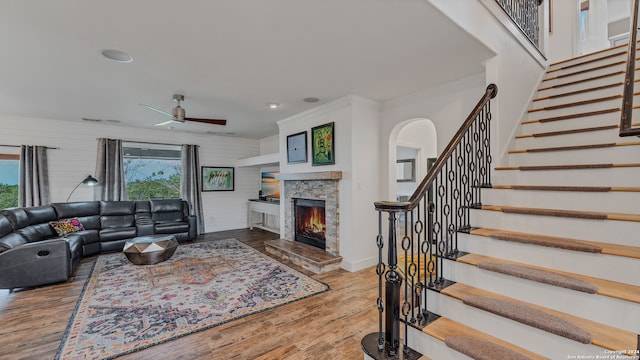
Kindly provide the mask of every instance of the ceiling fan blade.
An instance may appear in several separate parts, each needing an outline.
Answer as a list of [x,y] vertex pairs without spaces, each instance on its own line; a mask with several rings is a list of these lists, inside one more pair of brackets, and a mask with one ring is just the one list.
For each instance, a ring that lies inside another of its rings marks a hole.
[[156,126],[162,126],[174,123],[181,123],[180,121],[170,120],[167,121],[153,125]]
[[219,125],[226,126],[226,124],[227,120],[219,119],[212,119],[196,118],[186,117],[185,120],[188,121],[197,122],[215,125]]
[[157,112],[167,116],[173,118],[173,115],[169,113],[154,107],[148,105],[142,104],[138,104],[149,109]]

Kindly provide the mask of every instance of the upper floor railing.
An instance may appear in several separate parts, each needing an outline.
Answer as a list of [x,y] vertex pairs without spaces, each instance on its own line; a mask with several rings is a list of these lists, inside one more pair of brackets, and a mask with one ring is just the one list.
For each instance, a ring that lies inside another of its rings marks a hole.
[[542,3],[542,0],[496,0],[496,1],[533,45],[539,50],[541,46],[540,42],[541,38],[540,33],[540,10],[539,8]]
[[630,26],[628,54],[626,71],[623,94],[623,104],[620,125],[619,136],[640,136],[640,127],[633,128],[633,105],[636,63],[637,42],[638,22],[638,12],[640,9],[640,0],[633,0],[633,4],[631,16]]
[[[404,335],[409,324],[430,322],[435,315],[431,314],[427,305],[427,289],[439,289],[445,287],[447,282],[444,277],[445,259],[453,259],[462,254],[458,249],[458,233],[470,232],[470,210],[481,205],[481,188],[491,186],[491,171],[490,100],[497,95],[497,85],[491,84],[460,128],[431,168],[408,201],[404,202],[381,201],[374,204],[378,214],[378,235],[376,241],[378,249],[378,264],[376,270],[378,277],[378,287],[379,332],[367,335],[362,342],[363,350],[371,357],[377,359],[395,358],[402,351],[404,359],[412,359],[413,355],[407,345],[406,334],[401,348],[400,332],[401,318],[404,325]],[[387,259],[386,264],[383,255],[385,244],[383,229],[388,222]],[[388,219],[383,219],[383,213],[387,213]]]

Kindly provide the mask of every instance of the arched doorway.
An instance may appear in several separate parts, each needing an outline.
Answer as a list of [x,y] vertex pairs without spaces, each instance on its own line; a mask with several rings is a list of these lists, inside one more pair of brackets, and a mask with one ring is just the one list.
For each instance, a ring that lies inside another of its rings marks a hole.
[[[389,139],[388,189],[388,197],[391,201],[410,197],[417,186],[427,173],[428,167],[428,159],[437,157],[437,141],[436,128],[432,121],[426,118],[412,118],[399,123],[392,129]],[[410,172],[408,168],[413,165],[414,176],[412,181],[408,180]]]

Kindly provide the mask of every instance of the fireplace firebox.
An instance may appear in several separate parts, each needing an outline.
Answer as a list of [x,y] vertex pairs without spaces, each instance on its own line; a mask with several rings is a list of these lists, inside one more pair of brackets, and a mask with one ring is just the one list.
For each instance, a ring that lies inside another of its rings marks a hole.
[[294,240],[326,250],[326,231],[325,204],[325,200],[299,199],[294,199],[294,223],[295,235]]

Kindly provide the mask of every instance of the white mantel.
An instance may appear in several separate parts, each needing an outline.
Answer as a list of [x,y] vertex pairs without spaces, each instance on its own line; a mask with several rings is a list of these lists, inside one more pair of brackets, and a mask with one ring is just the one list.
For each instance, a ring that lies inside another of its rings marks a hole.
[[342,179],[342,171],[327,171],[323,172],[310,172],[288,173],[281,173],[276,175],[276,179],[287,181],[312,180],[338,180]]

